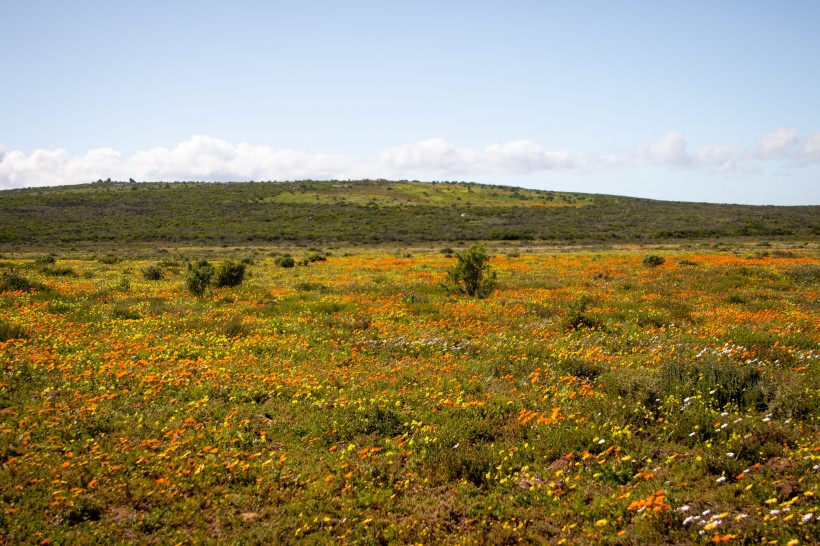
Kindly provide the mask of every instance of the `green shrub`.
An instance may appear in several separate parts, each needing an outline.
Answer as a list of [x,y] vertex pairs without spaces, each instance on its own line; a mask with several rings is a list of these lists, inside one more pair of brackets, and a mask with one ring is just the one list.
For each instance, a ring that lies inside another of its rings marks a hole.
[[34,264],[40,267],[45,267],[56,263],[56,256],[53,254],[48,254],[35,259]]
[[568,306],[568,311],[562,321],[562,327],[566,332],[588,328],[591,329],[601,328],[603,325],[600,320],[587,314],[586,311],[589,305],[589,300],[585,297],[584,297]]
[[72,268],[68,267],[45,267],[42,269],[42,273],[54,276],[76,276],[76,272]]
[[288,254],[284,254],[286,255],[281,255],[276,257],[274,261],[275,265],[285,268],[290,268],[294,267],[296,262],[293,257]]
[[665,258],[661,256],[657,255],[648,255],[643,258],[642,262],[644,266],[649,267],[657,267],[665,263]]
[[24,277],[15,273],[3,273],[0,279],[0,292],[11,291],[45,290],[47,288],[40,283],[31,281]]
[[322,291],[326,289],[326,287],[320,283],[316,283],[308,281],[302,281],[297,283],[295,287],[299,291],[305,292],[316,291]]
[[185,280],[185,285],[191,294],[198,297],[202,296],[211,282],[214,274],[214,270],[213,265],[206,260],[202,259],[187,264],[187,272]]
[[223,260],[217,267],[214,272],[213,281],[214,286],[219,287],[234,287],[239,285],[243,282],[246,270],[246,265],[232,260]]
[[306,265],[310,263],[321,261],[326,261],[327,257],[325,253],[321,252],[313,252],[305,257],[303,260],[303,264]]
[[118,263],[121,259],[117,256],[112,254],[108,254],[98,259],[99,262],[104,264],[111,265]]
[[163,279],[164,275],[162,268],[158,265],[150,265],[141,269],[141,273],[146,280],[157,281]]
[[28,331],[22,326],[0,320],[0,342],[5,342],[11,339],[24,339],[29,337]]
[[463,252],[456,254],[457,262],[448,272],[447,278],[458,287],[460,291],[469,296],[483,298],[487,297],[494,291],[497,281],[496,272],[492,271],[489,263],[490,259],[482,243],[476,243]]

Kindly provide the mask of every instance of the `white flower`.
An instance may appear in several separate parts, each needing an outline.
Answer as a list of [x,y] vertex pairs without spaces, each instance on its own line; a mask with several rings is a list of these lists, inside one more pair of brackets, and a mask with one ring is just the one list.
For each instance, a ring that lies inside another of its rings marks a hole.
[[727,479],[725,476],[721,476],[715,481],[720,484],[720,483],[724,483]]
[[810,521],[814,516],[815,515],[811,512],[810,512],[802,516],[801,521],[804,523],[806,523]]
[[726,456],[730,458],[734,458],[735,457],[735,453],[731,452],[727,452],[729,453],[726,453]]
[[598,444],[599,445],[603,445],[605,443],[605,439],[601,439],[597,442]]

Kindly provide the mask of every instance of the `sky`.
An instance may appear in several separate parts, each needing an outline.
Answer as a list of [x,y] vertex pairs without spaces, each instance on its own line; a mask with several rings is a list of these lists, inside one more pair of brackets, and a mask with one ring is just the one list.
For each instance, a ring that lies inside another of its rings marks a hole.
[[820,1],[647,1],[451,0],[401,2],[144,0],[139,2],[0,0],[0,189],[82,183],[100,179],[151,181],[217,181],[386,178],[395,180],[468,181],[560,191],[622,195],[678,201],[820,206]]

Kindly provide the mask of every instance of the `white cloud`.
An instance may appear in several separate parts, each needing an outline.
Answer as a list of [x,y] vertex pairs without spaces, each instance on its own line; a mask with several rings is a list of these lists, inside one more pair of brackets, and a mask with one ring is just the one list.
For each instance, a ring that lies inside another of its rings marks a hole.
[[766,134],[762,137],[760,147],[758,151],[758,156],[764,159],[774,159],[781,158],[790,154],[798,144],[799,138],[798,130],[781,128],[771,133]]
[[690,151],[682,134],[672,131],[657,141],[608,154],[561,150],[547,150],[528,140],[517,140],[502,144],[492,144],[483,149],[459,148],[441,138],[432,138],[415,143],[386,149],[373,160],[364,161],[337,154],[310,154],[242,143],[237,144],[200,134],[171,148],[159,147],[140,151],[127,159],[111,148],[94,149],[81,156],[71,156],[65,149],[37,150],[28,155],[18,151],[7,151],[0,144],[0,188],[81,183],[99,179],[164,181],[183,180],[214,181],[377,178],[460,179],[530,175],[552,171],[573,172],[604,172],[649,166],[694,170],[731,177],[741,177],[761,170],[767,162],[778,161],[782,167],[791,168],[820,163],[820,131],[803,140],[794,129],[779,129],[762,137],[759,146],[745,151],[731,145],[703,146]]
[[799,156],[801,163],[820,163],[820,131],[812,135],[804,142],[800,148]]
[[178,145],[171,150],[161,147],[138,152],[128,163],[129,170],[137,174],[133,177],[143,180],[194,180],[217,181],[250,180],[279,180],[297,178],[331,178],[352,167],[352,161],[344,156],[324,154],[311,155],[287,150],[278,150],[265,146],[253,146],[245,143],[233,144],[223,140],[200,135]]
[[718,172],[727,173],[734,171],[737,167],[737,147],[730,145],[720,145],[716,146],[707,146],[699,148],[695,153],[693,162],[697,165],[712,169]]
[[657,165],[679,167],[689,167],[692,163],[692,159],[686,149],[687,145],[682,134],[675,132],[670,132],[657,142],[638,146],[634,155],[636,160],[639,164],[650,165]]
[[[589,168],[596,165],[596,161],[585,154],[563,150],[544,150],[529,140],[518,140],[503,144],[493,144],[482,150],[475,150],[467,148],[458,149],[443,139],[435,138],[422,141],[415,144],[391,148],[380,154],[380,163],[395,172],[401,173],[422,171],[439,175],[473,175],[494,173],[527,174],[543,171],[562,169],[572,170]],[[598,165],[608,164],[610,158],[597,161]]]
[[139,152],[124,162],[119,152],[106,148],[95,149],[80,157],[71,157],[66,150],[36,150],[29,156],[17,151],[0,153],[0,188],[84,183],[99,179],[126,180],[131,177],[140,180],[191,180],[218,181],[338,177],[340,173],[356,170],[352,160],[341,155],[309,154],[241,143],[237,144],[205,136],[195,136],[171,149],[159,147]]
[[119,152],[108,148],[101,148],[89,151],[85,156],[71,158],[65,149],[49,150],[37,150],[28,156],[18,151],[0,153],[0,188],[67,184],[90,181],[101,177],[116,176],[120,174],[121,163]]
[[428,171],[439,175],[460,174],[466,174],[470,172],[482,162],[481,155],[469,150],[458,150],[442,138],[432,138],[414,144],[391,148],[381,153],[380,162],[384,167],[399,172]]

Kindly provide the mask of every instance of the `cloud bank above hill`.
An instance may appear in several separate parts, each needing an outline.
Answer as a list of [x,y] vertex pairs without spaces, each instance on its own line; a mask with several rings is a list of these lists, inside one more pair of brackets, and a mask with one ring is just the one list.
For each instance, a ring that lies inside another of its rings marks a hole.
[[657,167],[676,170],[693,170],[731,177],[740,177],[760,171],[765,165],[775,165],[781,168],[798,168],[820,163],[820,131],[804,138],[794,129],[780,129],[762,136],[756,148],[744,149],[728,144],[690,148],[681,133],[670,132],[658,140],[604,154],[561,149],[547,150],[528,140],[517,140],[502,144],[492,144],[482,149],[460,148],[439,137],[383,150],[374,160],[361,160],[338,154],[311,154],[243,143],[237,144],[200,134],[171,148],[158,147],[140,151],[127,158],[112,148],[96,148],[80,156],[73,156],[63,149],[35,151],[28,155],[18,151],[6,151],[0,144],[0,189],[82,183],[100,179],[162,181],[188,180],[211,181],[388,178],[399,179],[467,179],[486,175],[517,176],[551,172],[600,172]]

